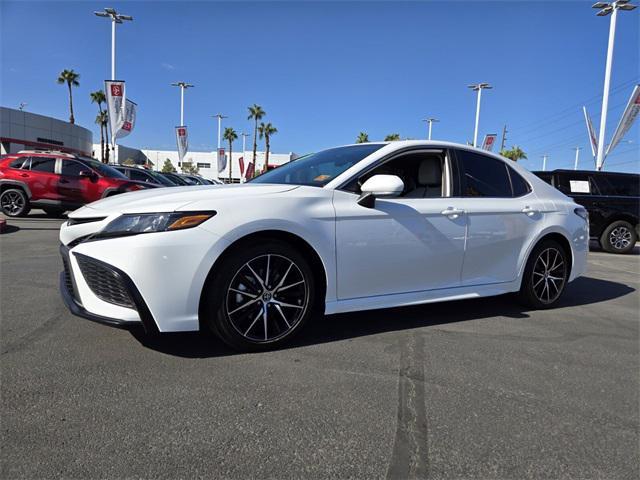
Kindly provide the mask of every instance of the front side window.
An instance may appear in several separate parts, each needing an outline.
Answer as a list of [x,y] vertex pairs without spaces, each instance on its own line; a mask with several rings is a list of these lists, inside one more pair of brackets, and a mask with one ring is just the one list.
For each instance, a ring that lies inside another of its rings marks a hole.
[[140,181],[150,183],[155,183],[153,179],[145,172],[137,170],[129,170],[129,174],[131,179],[136,181]]
[[123,180],[128,180],[126,176],[117,170],[115,168],[92,159],[82,158],[82,162],[92,169],[96,171],[101,175],[106,177],[118,179]]
[[10,168],[19,169],[28,169],[29,167],[29,163],[30,157],[20,157],[10,162],[9,166]]
[[512,192],[510,179],[506,164],[500,160],[470,151],[458,150],[457,157],[461,165],[463,197],[488,197],[501,198],[512,197]]
[[54,173],[55,169],[55,164],[56,160],[54,158],[40,157],[32,157],[31,162],[31,171],[36,171],[46,173]]
[[303,185],[322,187],[354,165],[386,145],[384,144],[362,144],[349,146],[334,148],[307,155],[292,161],[284,165],[269,171],[251,180],[251,182],[260,183]]
[[75,177],[79,177],[81,171],[86,171],[87,169],[86,167],[78,162],[70,160],[62,160],[61,175]]

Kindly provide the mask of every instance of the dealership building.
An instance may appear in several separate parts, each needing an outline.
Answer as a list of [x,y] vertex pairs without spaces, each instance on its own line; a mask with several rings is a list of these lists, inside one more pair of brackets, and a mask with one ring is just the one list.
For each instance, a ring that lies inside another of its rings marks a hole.
[[93,149],[93,136],[90,130],[71,123],[50,117],[0,106],[0,141],[2,154],[14,153],[24,149],[47,150],[55,150],[82,155],[91,156]]
[[[225,152],[226,168],[220,173],[217,169],[217,152],[187,152],[184,158],[184,163],[190,163],[198,167],[200,175],[208,179],[217,179],[228,181],[229,177],[229,170],[231,166],[231,180],[238,183],[241,179],[241,163],[245,167],[254,160],[252,150],[241,152],[232,151],[232,161],[230,165],[228,152]],[[127,147],[123,145],[116,145],[116,155],[111,154],[110,160],[121,164],[128,160],[140,165],[150,165],[153,170],[160,171],[168,159],[178,173],[182,171],[177,150],[166,150],[138,149]],[[279,166],[298,157],[293,153],[277,153],[269,152],[269,167]],[[263,171],[265,163],[265,151],[256,151],[257,172]],[[93,157],[100,158],[100,144],[93,144]]]

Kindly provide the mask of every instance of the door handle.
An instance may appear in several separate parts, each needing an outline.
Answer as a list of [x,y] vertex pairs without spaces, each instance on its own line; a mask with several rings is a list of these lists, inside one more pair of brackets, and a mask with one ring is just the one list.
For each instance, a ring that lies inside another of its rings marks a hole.
[[21,177],[29,177],[29,174],[25,173],[20,174]]
[[523,213],[527,215],[528,216],[532,216],[538,213],[539,213],[539,211],[528,206],[526,206],[520,211]]
[[464,210],[451,207],[448,207],[448,208],[442,211],[441,214],[450,218],[451,219],[457,219],[460,215],[464,214]]

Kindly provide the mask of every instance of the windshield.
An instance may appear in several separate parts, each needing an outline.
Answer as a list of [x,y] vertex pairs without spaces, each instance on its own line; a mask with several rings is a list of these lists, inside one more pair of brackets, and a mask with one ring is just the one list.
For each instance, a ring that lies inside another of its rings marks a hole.
[[322,151],[304,156],[254,178],[251,182],[262,183],[304,185],[322,187],[351,167],[385,145],[386,144],[362,144],[335,148]]
[[82,161],[93,169],[97,171],[102,175],[107,177],[125,180],[129,180],[125,175],[114,168],[108,165],[102,163],[98,161],[89,159],[82,159]]

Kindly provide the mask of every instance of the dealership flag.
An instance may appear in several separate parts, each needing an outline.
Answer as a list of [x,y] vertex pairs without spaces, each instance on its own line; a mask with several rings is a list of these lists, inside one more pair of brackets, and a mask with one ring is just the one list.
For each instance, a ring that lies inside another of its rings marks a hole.
[[597,145],[598,143],[594,128],[591,119],[588,114],[585,106],[583,106],[583,110],[587,127],[588,132],[593,156],[595,157],[598,149]]
[[636,85],[634,89],[627,105],[606,152],[606,155],[616,147],[629,130],[640,112],[640,85]]
[[125,99],[124,119],[120,128],[116,133],[115,138],[121,138],[125,137],[131,133],[135,127],[137,104],[129,99]]
[[112,140],[114,145],[119,131],[125,119],[125,81],[105,80],[106,101]]
[[254,174],[254,166],[253,162],[249,162],[247,166],[246,174],[245,178],[249,179],[253,178]]
[[492,151],[497,135],[495,134],[486,134],[484,139],[482,148],[488,151]]
[[186,126],[175,126],[179,160],[179,162],[182,163],[183,159],[187,152],[188,148],[188,134]]
[[219,173],[223,172],[226,169],[227,163],[225,155],[225,149],[223,148],[219,148],[217,152],[217,156],[218,172]]

